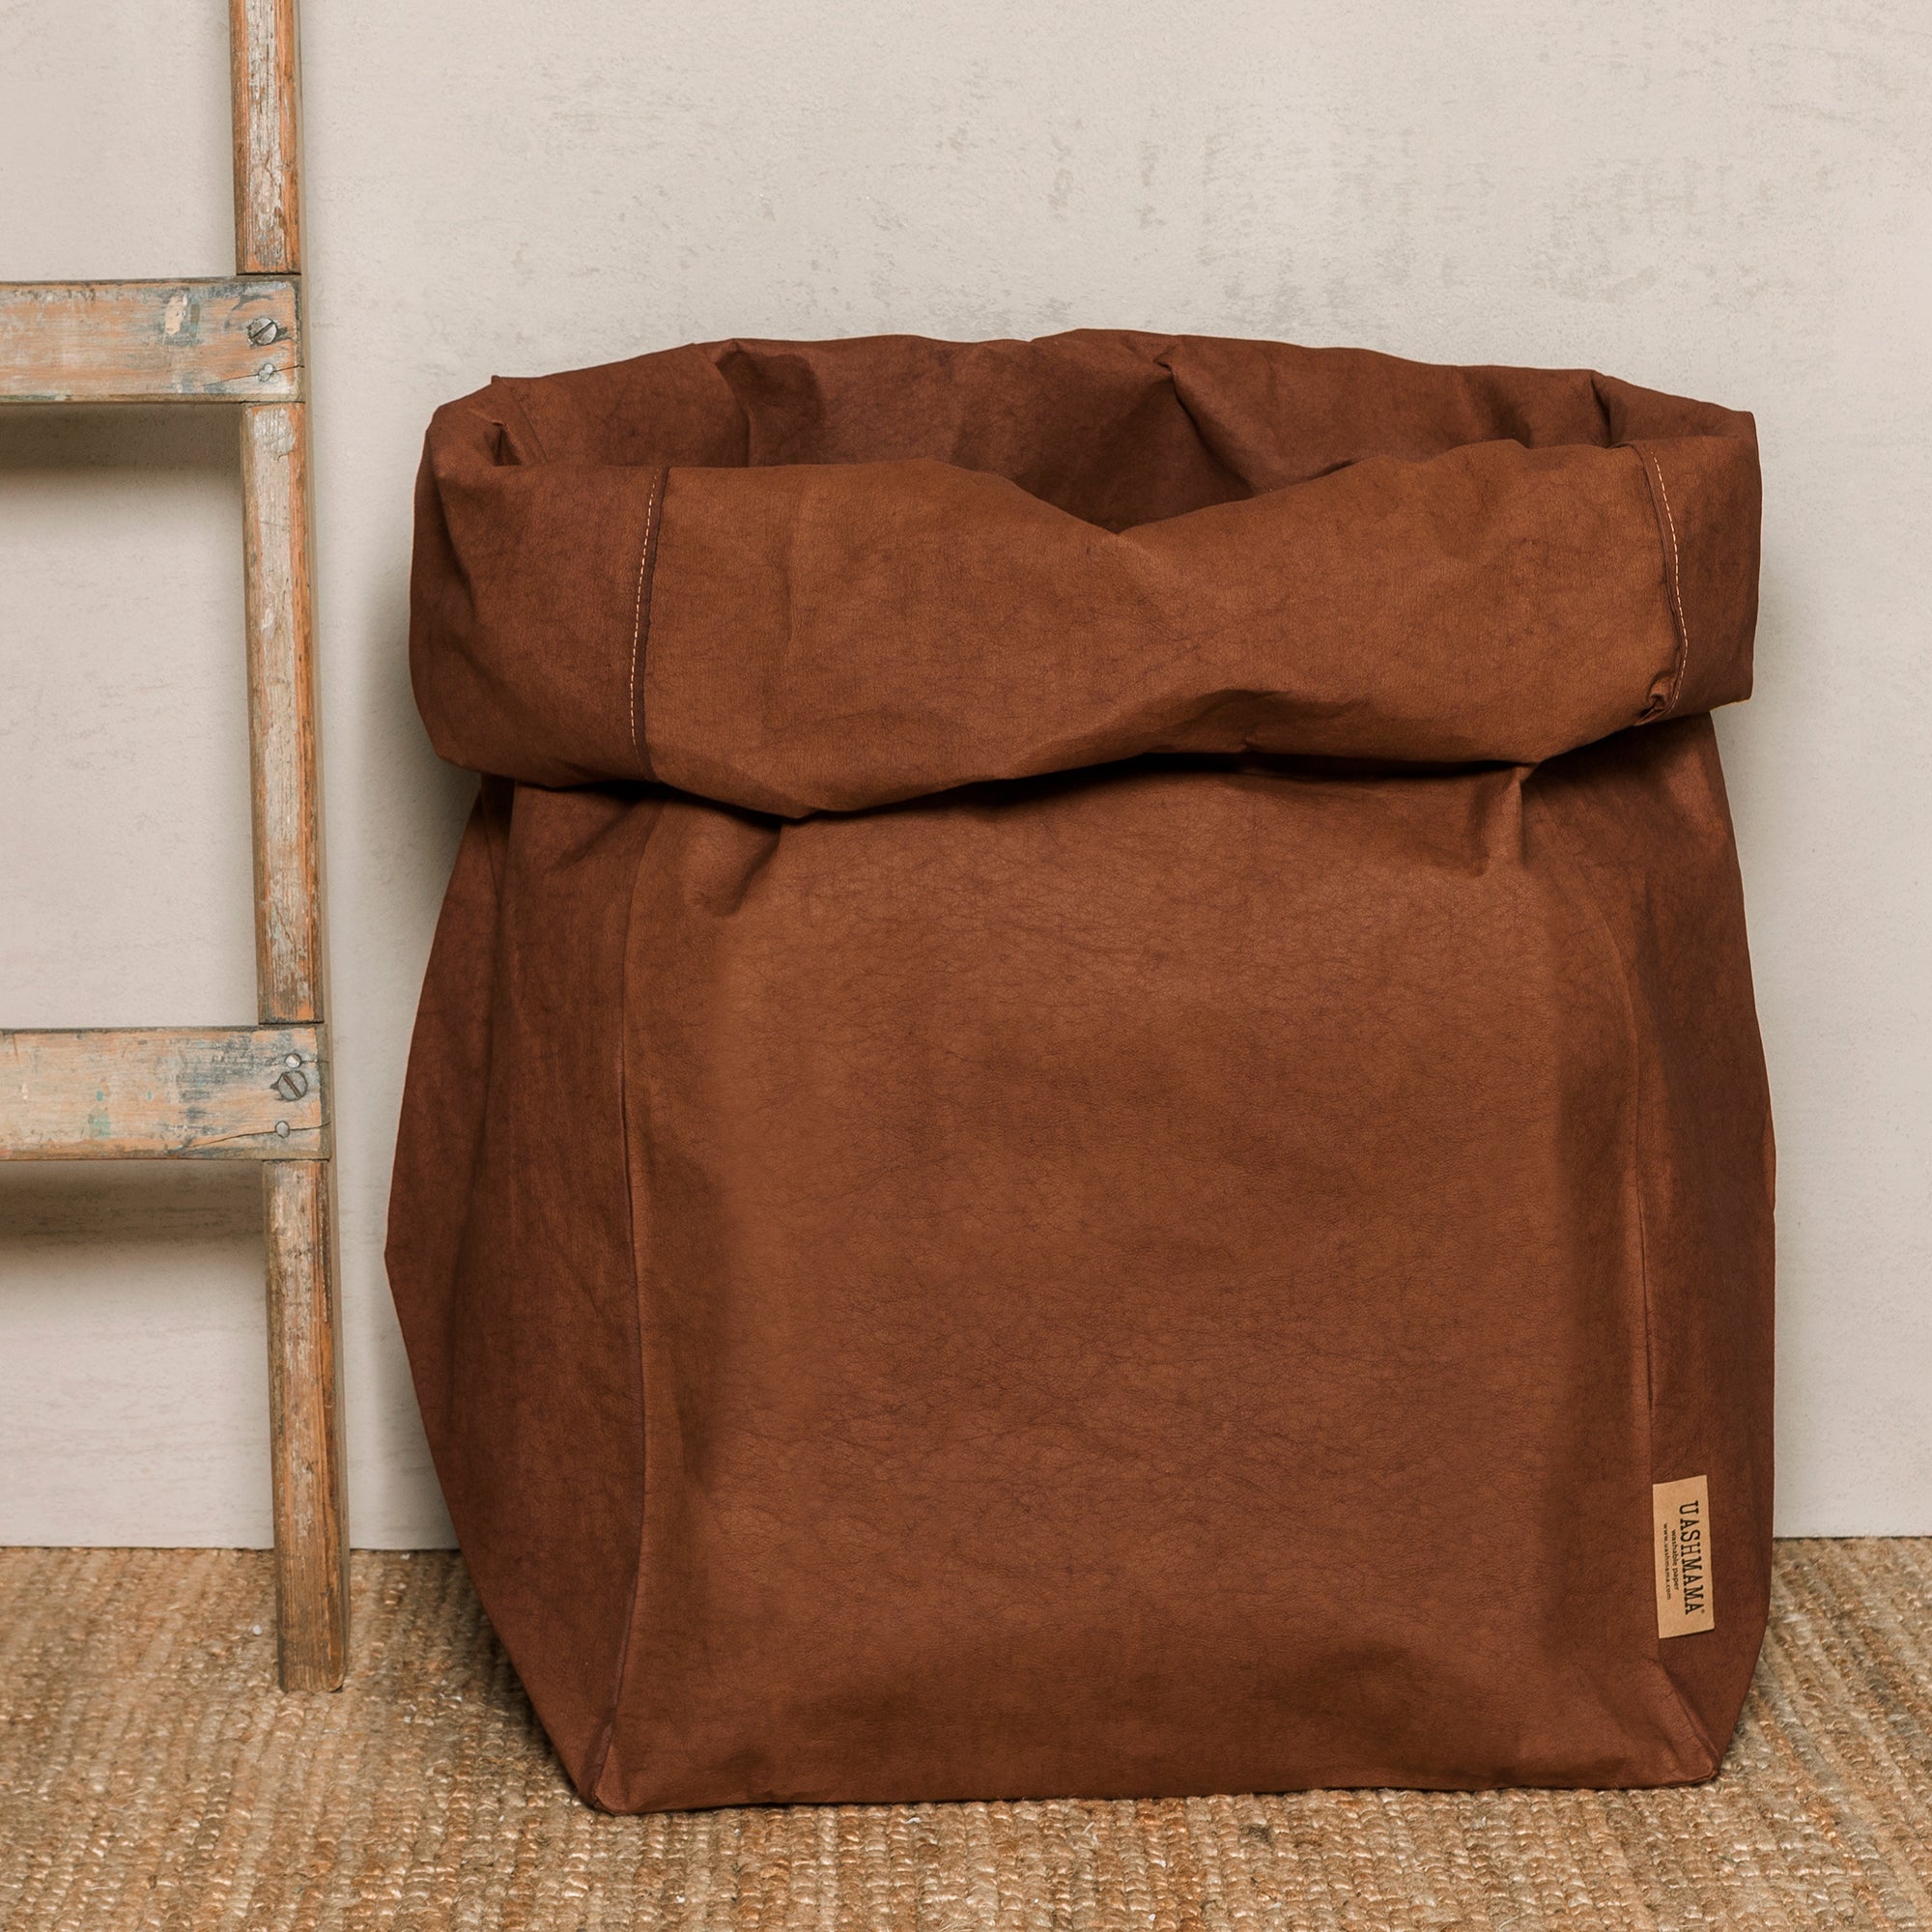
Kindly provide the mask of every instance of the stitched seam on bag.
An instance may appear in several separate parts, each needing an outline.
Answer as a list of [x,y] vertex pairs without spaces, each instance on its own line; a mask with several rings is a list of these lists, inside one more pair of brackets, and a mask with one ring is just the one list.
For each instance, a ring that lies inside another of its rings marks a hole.
[[1678,702],[1691,646],[1682,586],[1681,554],[1676,526],[1664,478],[1653,453],[1640,443],[1633,443],[1649,484],[1653,485],[1653,508],[1662,512],[1661,538],[1667,537],[1668,547],[1666,588],[1675,624],[1678,645],[1675,664],[1663,704],[1658,716],[1669,716]]
[[1680,691],[1690,646],[1690,640],[1683,595],[1681,561],[1677,532],[1666,485],[1661,467],[1652,455],[1651,461],[1663,509],[1670,539],[1672,590],[1682,641],[1682,650],[1669,696],[1669,704],[1674,707]]
[[639,559],[634,605],[634,629],[631,646],[628,701],[630,737],[640,770],[649,775],[638,728],[637,693],[639,665],[643,625],[646,574],[651,553],[651,541],[658,506],[662,477],[661,473],[653,475],[647,497],[646,514]]
[[[1632,1190],[1636,1221],[1639,1282],[1643,1321],[1645,1399],[1644,1436],[1646,1474],[1656,1481],[1655,1299],[1651,1278],[1650,1246],[1642,1185],[1644,1063],[1634,990],[1634,970],[1596,894],[1584,863],[1577,858],[1557,810],[1546,801],[1541,814],[1553,845],[1577,887],[1610,956],[1626,1024],[1633,1067],[1631,1158]],[[1653,1641],[1652,1659],[1691,1736],[1715,1764],[1721,1758],[1701,1718],[1663,1661],[1661,1638]]]
[[[622,1043],[628,1039],[628,1026],[620,1024],[619,1094],[620,1129],[623,1135],[626,1208],[639,1431],[639,1492],[636,1555],[610,1694],[610,1707],[595,1746],[584,1787],[592,1803],[603,1804],[600,1789],[613,1746],[615,1725],[622,1707],[643,1581],[649,1485],[648,1428],[644,1388],[645,1373],[642,1271],[639,1261],[637,1181],[631,1155],[631,1089],[628,1053]],[[628,1015],[631,950],[639,887],[650,844],[662,819],[662,805],[654,805],[639,854],[626,919],[622,975],[622,1009]]]

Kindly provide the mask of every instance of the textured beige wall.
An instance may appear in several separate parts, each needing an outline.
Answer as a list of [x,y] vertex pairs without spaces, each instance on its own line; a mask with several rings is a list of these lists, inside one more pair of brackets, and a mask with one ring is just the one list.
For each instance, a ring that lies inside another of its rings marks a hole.
[[[416,984],[469,781],[438,766],[416,728],[402,663],[411,476],[428,410],[497,372],[534,373],[717,334],[1021,333],[1099,323],[1364,344],[1427,358],[1587,364],[1758,412],[1769,497],[1759,696],[1724,721],[1782,1150],[1781,1520],[1799,1532],[1932,1531],[1932,1078],[1925,824],[1932,820],[1932,45],[1918,0],[1555,0],[1465,4],[845,4],[307,0],[308,172],[325,724],[355,1537],[365,1544],[442,1538],[379,1263],[390,1140]],[[0,1023],[71,1024],[249,1018],[245,773],[231,432],[218,415],[0,417]],[[252,1177],[40,1169],[0,1174],[0,1541],[260,1542],[268,1530]],[[0,0],[0,276],[213,273],[230,267],[223,21],[218,0]]]

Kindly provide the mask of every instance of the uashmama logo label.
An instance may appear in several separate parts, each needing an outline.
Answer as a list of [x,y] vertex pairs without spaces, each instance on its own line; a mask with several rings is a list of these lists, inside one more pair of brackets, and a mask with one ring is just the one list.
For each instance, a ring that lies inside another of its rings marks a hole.
[[1655,1580],[1659,1636],[1667,1638],[1715,1629],[1711,1583],[1711,1532],[1707,1477],[1700,1475],[1653,1486]]

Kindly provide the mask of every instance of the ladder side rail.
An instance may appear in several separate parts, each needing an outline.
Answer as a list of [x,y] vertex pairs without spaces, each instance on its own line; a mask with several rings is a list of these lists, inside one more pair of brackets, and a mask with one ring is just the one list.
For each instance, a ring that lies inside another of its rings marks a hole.
[[[264,1023],[313,1022],[325,1043],[319,788],[316,748],[307,413],[304,400],[244,405],[241,432],[259,1011]],[[264,1185],[279,1666],[285,1690],[329,1690],[341,1685],[346,1664],[349,1588],[343,1458],[336,1370],[338,1348],[332,1160],[265,1165]],[[238,272],[300,280],[298,52],[296,0],[230,0]]]

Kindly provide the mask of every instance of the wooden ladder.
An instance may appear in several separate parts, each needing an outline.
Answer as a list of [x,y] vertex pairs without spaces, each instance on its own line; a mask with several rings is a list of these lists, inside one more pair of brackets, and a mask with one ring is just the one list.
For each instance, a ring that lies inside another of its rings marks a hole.
[[29,404],[196,402],[240,410],[259,1026],[0,1032],[0,1159],[172,1157],[259,1160],[264,1186],[279,1675],[285,1690],[336,1689],[346,1664],[347,1560],[335,1357],[328,1049],[323,1020],[323,946],[310,576],[308,444],[299,272],[298,32],[294,0],[230,0],[237,265],[233,280],[0,284],[0,402]]

